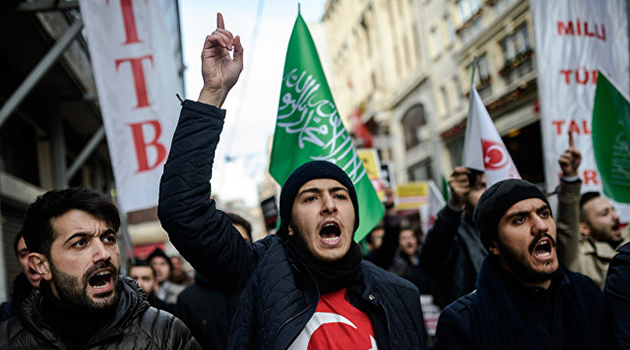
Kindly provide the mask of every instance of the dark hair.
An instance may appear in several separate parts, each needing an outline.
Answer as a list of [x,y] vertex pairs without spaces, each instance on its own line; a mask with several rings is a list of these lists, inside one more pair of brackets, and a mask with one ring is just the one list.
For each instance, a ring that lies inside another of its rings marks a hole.
[[373,245],[374,244],[374,240],[373,233],[377,230],[384,230],[385,228],[385,226],[382,220],[369,232],[369,234],[365,237],[368,243]]
[[20,240],[23,236],[23,232],[24,231],[20,230],[14,239],[13,246],[16,257],[17,256],[19,255],[18,246]]
[[161,249],[158,247],[156,248],[155,248],[153,252],[148,256],[147,260],[150,264],[153,259],[157,257],[161,257],[165,259],[170,268],[171,273],[173,269],[173,266],[169,256],[167,256],[165,252]]
[[601,195],[600,193],[596,191],[592,191],[590,192],[586,192],[581,195],[580,202],[580,222],[587,222],[587,214],[584,210],[584,205],[585,205],[592,200],[602,196]]
[[130,266],[128,270],[129,270],[129,274],[131,273],[131,269],[135,267],[148,267],[151,269],[153,278],[155,279],[157,278],[157,274],[155,269],[153,267],[149,262],[150,261],[142,260],[136,260],[136,263],[131,265]]
[[74,209],[84,211],[99,219],[103,220],[109,224],[116,233],[120,226],[120,219],[118,211],[115,205],[102,192],[86,187],[73,187],[68,189],[58,190],[52,190],[41,195],[28,207],[25,217],[22,229],[25,241],[29,251],[43,254],[50,258],[50,252],[51,246],[56,237],[55,233],[52,226],[52,219],[57,218]]
[[243,227],[248,235],[250,240],[252,240],[252,227],[250,223],[247,220],[240,216],[234,213],[228,213],[227,215],[231,218],[233,225],[239,225]]

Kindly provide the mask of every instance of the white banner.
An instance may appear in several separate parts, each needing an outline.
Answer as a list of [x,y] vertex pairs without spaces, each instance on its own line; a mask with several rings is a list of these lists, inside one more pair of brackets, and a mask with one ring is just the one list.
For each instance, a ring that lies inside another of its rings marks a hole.
[[164,15],[159,1],[127,0],[100,1],[80,0],[80,7],[85,26],[95,78],[117,189],[118,205],[123,213],[157,206],[159,181],[175,127],[180,107],[175,95],[181,85],[178,79],[170,34],[166,28]]
[[591,135],[591,124],[593,103],[598,69],[614,79],[627,95],[630,82],[628,34],[628,21],[625,0],[594,1],[590,0],[529,0],[534,24],[539,96],[545,172],[547,191],[551,192],[558,186],[561,170],[558,164],[559,156],[569,147],[568,132],[572,132],[575,142],[575,147],[582,152],[582,161],[579,175],[583,182],[582,191],[601,191],[602,183],[594,159]]
[[467,122],[464,146],[464,164],[467,168],[474,169],[485,172],[486,183],[489,188],[495,183],[510,178],[520,178],[518,171],[479,95],[475,88],[473,87],[470,94],[471,102]]

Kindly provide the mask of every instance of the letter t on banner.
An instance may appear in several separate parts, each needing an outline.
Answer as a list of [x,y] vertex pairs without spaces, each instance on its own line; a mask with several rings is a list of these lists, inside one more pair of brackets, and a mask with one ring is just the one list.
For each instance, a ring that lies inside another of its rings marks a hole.
[[159,1],[127,0],[115,0],[103,1],[81,0],[79,4],[84,19],[91,59],[116,183],[118,204],[123,213],[157,206],[159,182],[177,120],[179,104],[174,96],[181,84],[177,74],[177,68],[165,22],[165,16]]

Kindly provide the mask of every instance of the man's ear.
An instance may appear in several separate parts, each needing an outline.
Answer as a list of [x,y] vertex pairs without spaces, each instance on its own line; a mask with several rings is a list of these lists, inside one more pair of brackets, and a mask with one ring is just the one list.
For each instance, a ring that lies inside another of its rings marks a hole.
[[591,232],[590,228],[588,224],[584,222],[580,222],[579,225],[580,233],[584,236],[590,236]]
[[52,279],[52,274],[50,269],[50,265],[48,260],[43,254],[37,253],[31,253],[27,256],[29,267],[36,271],[39,274],[46,280],[49,281]]
[[287,231],[288,236],[293,236],[295,233],[291,225],[289,225],[288,228],[288,233]]
[[500,255],[501,253],[500,249],[496,241],[496,239],[493,239],[488,249],[489,252],[494,255]]

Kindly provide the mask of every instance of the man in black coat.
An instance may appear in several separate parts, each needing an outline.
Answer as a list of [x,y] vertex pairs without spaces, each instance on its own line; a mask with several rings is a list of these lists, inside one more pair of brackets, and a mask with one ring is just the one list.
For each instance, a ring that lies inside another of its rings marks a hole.
[[119,348],[166,349],[201,349],[183,323],[169,314],[150,307],[137,283],[124,276],[119,276],[120,259],[117,238],[120,221],[117,208],[100,192],[87,188],[69,188],[71,189],[49,191],[38,198],[27,210],[23,228],[24,237],[29,250],[28,261],[31,268],[41,275],[40,290],[21,305],[18,316],[0,324],[0,349],[90,349]]
[[342,348],[415,349],[425,349],[427,340],[422,315],[419,292],[413,284],[362,260],[361,250],[352,238],[359,222],[358,200],[352,181],[342,169],[330,162],[314,161],[302,165],[291,174],[283,186],[280,201],[281,228],[277,235],[271,235],[254,243],[248,242],[242,238],[226,214],[217,209],[209,191],[213,160],[225,116],[220,107],[240,74],[243,66],[243,50],[239,38],[225,29],[223,18],[219,13],[217,29],[206,38],[202,55],[203,88],[198,102],[185,100],[161,182],[158,215],[173,244],[194,268],[212,283],[221,286],[234,302],[228,345],[229,349],[304,349],[314,345],[318,349]]
[[604,290],[605,296],[606,311],[609,325],[613,332],[615,337],[617,349],[630,349],[630,243],[627,243],[618,249],[618,253],[613,258],[610,264]]
[[434,349],[609,349],[612,344],[610,332],[605,323],[603,294],[588,277],[570,271],[558,261],[556,246],[556,226],[546,197],[535,185],[523,180],[511,179],[496,183],[481,196],[474,213],[474,221],[481,234],[481,238],[489,253],[482,266],[477,284],[477,290],[459,299],[442,311],[438,323]]

